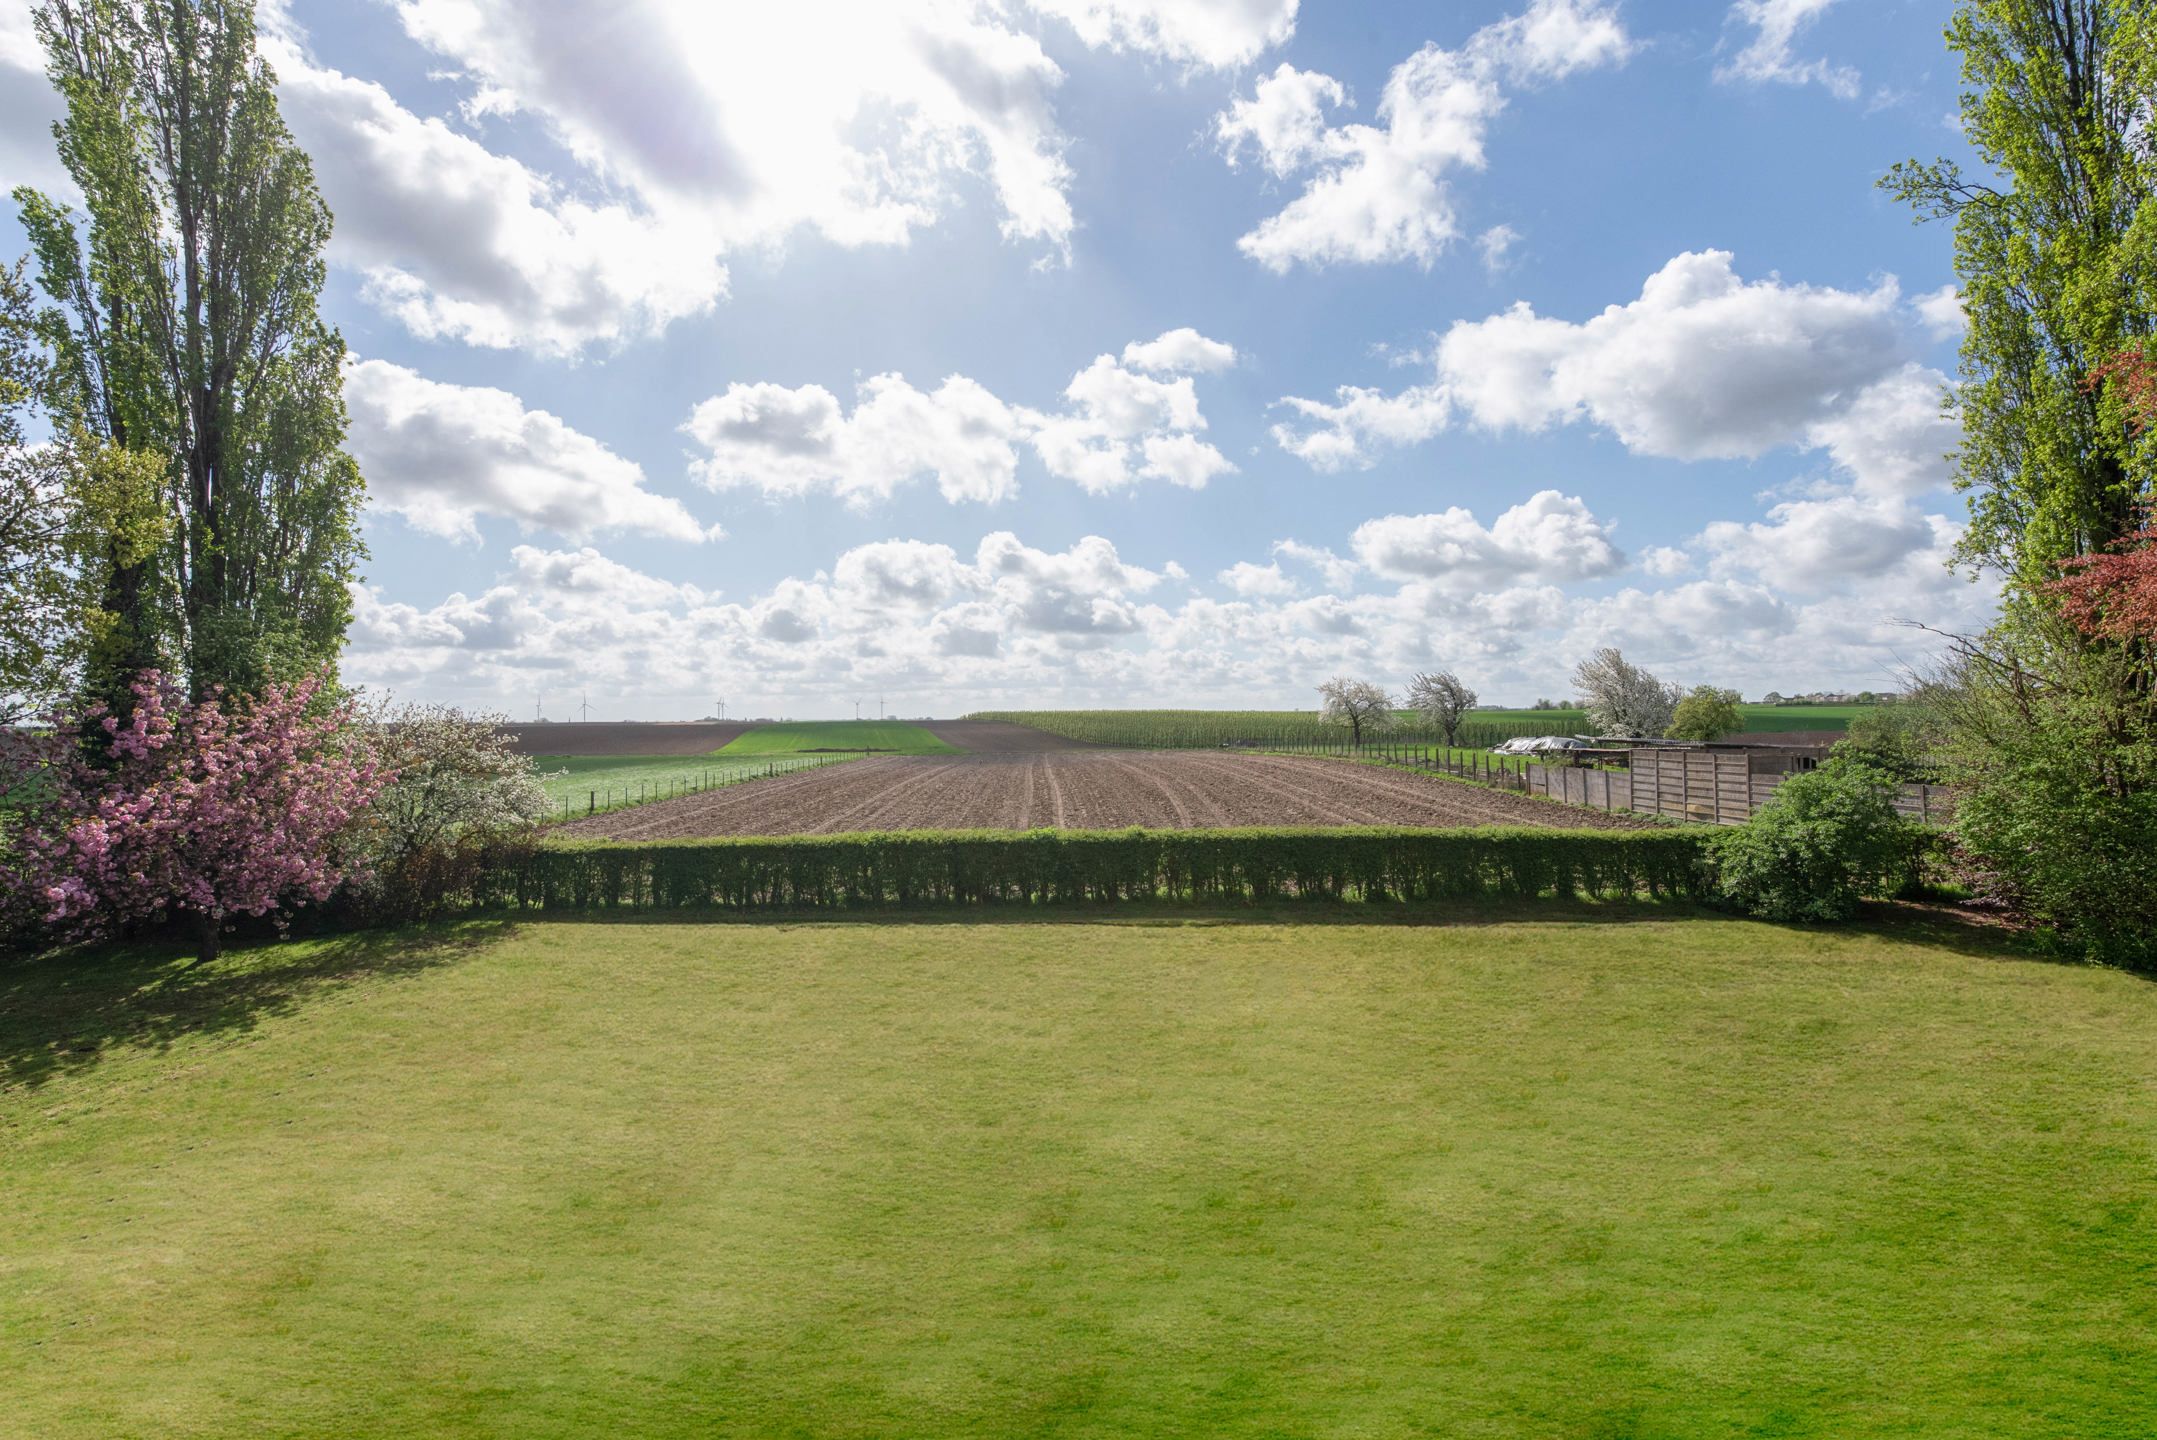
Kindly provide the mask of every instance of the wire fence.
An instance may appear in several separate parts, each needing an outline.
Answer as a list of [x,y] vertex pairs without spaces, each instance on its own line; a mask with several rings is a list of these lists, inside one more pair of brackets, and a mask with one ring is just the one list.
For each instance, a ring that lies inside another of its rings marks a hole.
[[1356,747],[1345,740],[1320,739],[1279,742],[1239,741],[1223,748],[1261,749],[1279,754],[1333,756],[1436,772],[1519,788],[1531,757],[1497,754],[1469,745],[1448,746],[1405,743],[1394,740],[1373,740]]
[[[571,793],[560,795],[558,819],[562,821],[700,793],[844,762],[853,756],[782,757],[710,767],[634,781],[576,787],[572,783]],[[562,781],[552,787],[561,790]]]

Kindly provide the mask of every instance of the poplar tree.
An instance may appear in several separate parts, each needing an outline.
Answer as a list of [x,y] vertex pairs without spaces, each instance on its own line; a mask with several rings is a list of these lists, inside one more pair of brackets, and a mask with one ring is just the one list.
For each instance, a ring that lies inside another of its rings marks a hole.
[[60,159],[83,195],[83,215],[28,187],[15,192],[48,303],[36,321],[53,366],[53,425],[101,447],[158,457],[159,544],[112,547],[101,604],[113,632],[89,689],[116,700],[141,670],[176,663],[198,697],[219,684],[243,692],[335,662],[351,612],[347,586],[363,553],[355,528],[364,485],[344,448],[343,339],[317,312],[331,221],[304,155],[279,117],[273,75],[259,55],[250,0],[45,0],[34,21],[67,113],[54,129]]
[[2157,330],[2157,218],[2144,207],[2156,175],[2149,132],[2152,22],[2145,0],[1962,0],[1945,33],[1962,66],[1961,128],[1985,169],[1974,175],[1952,160],[1898,164],[1881,183],[1925,218],[1954,224],[1956,272],[1967,323],[1957,383],[1947,398],[1964,431],[1954,470],[1971,508],[1960,555],[2028,587],[2042,584],[2066,558],[2098,551],[2134,532],[2136,508],[2149,499],[2151,468],[2119,400],[2092,373]]

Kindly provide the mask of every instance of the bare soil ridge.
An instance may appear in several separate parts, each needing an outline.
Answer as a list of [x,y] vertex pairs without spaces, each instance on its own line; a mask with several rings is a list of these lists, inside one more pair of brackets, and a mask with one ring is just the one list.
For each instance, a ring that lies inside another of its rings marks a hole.
[[1630,829],[1646,822],[1393,769],[1321,759],[1198,752],[1126,752],[1094,750],[1082,753],[981,753],[962,756],[872,758],[573,821],[560,828],[575,837],[648,840],[727,836],[822,834],[877,830],[1207,828],[1266,826],[1410,825],[1443,828],[1488,825]]
[[747,723],[700,721],[692,722],[588,722],[512,723],[501,726],[526,754],[595,757],[696,756],[713,752],[755,727]]
[[1091,743],[1070,739],[1028,726],[999,721],[918,721],[921,727],[945,743],[974,754],[1027,754],[1098,750],[1102,748]]

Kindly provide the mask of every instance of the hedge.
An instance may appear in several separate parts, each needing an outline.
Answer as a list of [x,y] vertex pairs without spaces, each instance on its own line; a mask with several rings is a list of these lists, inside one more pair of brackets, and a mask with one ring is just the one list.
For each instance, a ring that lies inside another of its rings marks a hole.
[[555,841],[490,856],[466,901],[472,908],[552,911],[820,909],[1097,902],[1155,899],[1246,902],[1292,897],[1377,900],[1557,896],[1697,896],[1703,892],[1702,834],[1689,830],[1605,831],[1492,828],[1458,830],[1363,828],[1078,832],[915,832],[657,842]]

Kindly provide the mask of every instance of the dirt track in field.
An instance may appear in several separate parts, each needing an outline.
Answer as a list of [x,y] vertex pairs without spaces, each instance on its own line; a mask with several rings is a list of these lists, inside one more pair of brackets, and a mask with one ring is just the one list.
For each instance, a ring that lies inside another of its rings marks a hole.
[[1439,827],[1509,824],[1582,828],[1639,828],[1644,822],[1404,771],[1321,759],[1194,752],[1093,752],[876,758],[750,783],[570,822],[561,830],[580,837],[649,840],[706,836],[835,833],[872,830],[1198,828],[1265,825],[1318,826],[1385,824]]
[[525,754],[593,757],[694,756],[708,754],[755,727],[746,723],[701,721],[697,722],[594,722],[514,723],[502,725]]

